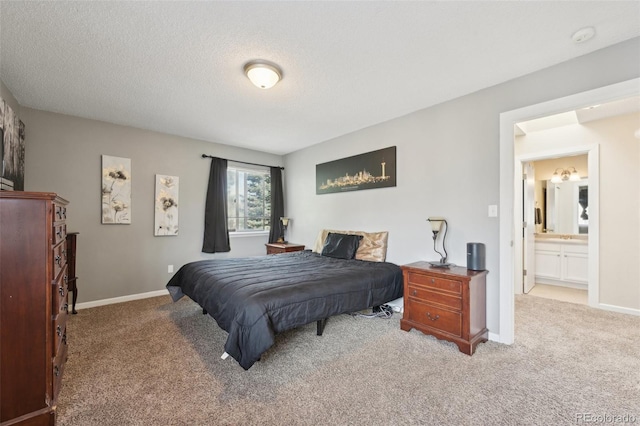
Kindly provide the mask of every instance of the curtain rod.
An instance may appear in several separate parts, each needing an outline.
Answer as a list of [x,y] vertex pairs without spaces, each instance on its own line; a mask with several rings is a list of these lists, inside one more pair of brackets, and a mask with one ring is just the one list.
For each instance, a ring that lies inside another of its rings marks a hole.
[[[277,166],[272,166],[254,163],[246,162],[242,161],[232,160],[227,159],[227,161],[231,161],[236,163],[240,163],[250,165],[265,167],[276,167],[280,169],[280,170],[284,170],[286,168]],[[220,157],[215,157],[210,155],[204,154],[202,154],[202,158],[218,158]]]

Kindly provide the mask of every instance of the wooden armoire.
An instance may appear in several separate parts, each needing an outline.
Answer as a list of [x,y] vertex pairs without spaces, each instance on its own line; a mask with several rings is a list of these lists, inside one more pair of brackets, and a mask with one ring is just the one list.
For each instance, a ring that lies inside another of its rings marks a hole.
[[68,309],[67,289],[66,212],[68,202],[54,193],[1,191],[0,196],[0,419],[0,425],[54,425],[56,420],[56,404],[67,354],[66,322]]

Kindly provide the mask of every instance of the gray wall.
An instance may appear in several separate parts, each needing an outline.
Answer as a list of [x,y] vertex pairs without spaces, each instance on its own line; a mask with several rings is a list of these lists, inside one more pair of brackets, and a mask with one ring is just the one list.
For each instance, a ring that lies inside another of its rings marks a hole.
[[[171,275],[167,273],[167,265],[173,264],[176,271],[183,263],[213,257],[238,257],[264,254],[268,236],[231,238],[231,253],[214,255],[201,253],[206,192],[210,161],[199,157],[204,153],[230,159],[273,165],[283,165],[282,157],[264,153],[75,117],[46,112],[23,107],[21,113],[26,129],[26,166],[25,189],[29,191],[53,191],[70,201],[68,217],[68,231],[79,231],[77,263],[79,302],[93,301],[163,289]],[[132,225],[101,225],[101,154],[130,158],[132,163]],[[179,236],[154,237],[154,208],[155,174],[173,175],[180,177],[179,206]]]
[[[640,39],[636,38],[596,52],[442,104],[322,143],[286,156],[287,213],[295,220],[288,233],[291,241],[312,245],[320,228],[389,231],[388,260],[400,264],[423,259],[436,259],[426,218],[430,216],[444,216],[450,224],[447,242],[451,262],[466,266],[466,242],[486,243],[488,277],[487,304],[488,326],[491,332],[499,333],[499,218],[488,218],[488,205],[499,203],[500,150],[499,145],[499,113],[640,77]],[[397,145],[397,187],[344,193],[315,195],[315,164]]]
[[[464,266],[466,242],[477,241],[487,244],[488,292],[488,324],[491,331],[498,332],[498,218],[487,218],[487,205],[499,203],[499,113],[637,77],[640,73],[640,39],[635,39],[467,96],[463,97],[281,157],[237,148],[20,107],[20,115],[26,126],[26,190],[55,191],[70,200],[69,230],[80,231],[78,261],[80,303],[162,289],[168,280],[167,264],[179,266],[189,261],[210,257],[201,253],[204,203],[209,162],[198,157],[204,152],[232,159],[286,166],[287,215],[294,218],[287,239],[311,246],[320,228],[376,230],[390,230],[388,260],[401,264],[421,259],[435,258],[426,217],[433,215],[444,215],[452,225],[446,239],[451,261]],[[398,187],[338,194],[315,195],[315,165],[320,163],[394,145],[398,147]],[[133,178],[132,225],[100,225],[100,158],[102,154],[131,158]],[[153,237],[154,177],[156,173],[180,176],[180,235],[176,237]],[[264,253],[265,237],[232,239],[232,256],[250,256]]]

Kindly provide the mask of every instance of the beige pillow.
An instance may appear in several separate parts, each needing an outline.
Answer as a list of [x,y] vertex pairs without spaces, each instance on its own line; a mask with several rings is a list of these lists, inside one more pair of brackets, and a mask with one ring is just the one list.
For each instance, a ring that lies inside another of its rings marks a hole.
[[328,233],[339,233],[344,234],[359,235],[363,236],[356,254],[355,258],[359,260],[380,262],[384,262],[386,258],[387,245],[388,239],[388,231],[376,232],[351,231],[333,230],[323,229],[319,233],[315,243],[313,251],[317,253],[321,253],[325,241]]

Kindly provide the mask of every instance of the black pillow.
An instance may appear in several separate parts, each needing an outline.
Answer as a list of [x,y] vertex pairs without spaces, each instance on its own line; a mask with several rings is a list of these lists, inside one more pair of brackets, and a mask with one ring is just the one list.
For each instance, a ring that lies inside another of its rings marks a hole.
[[345,259],[349,260],[354,258],[359,246],[360,240],[364,237],[359,235],[342,234],[338,233],[328,233],[322,250],[321,255],[336,258]]

